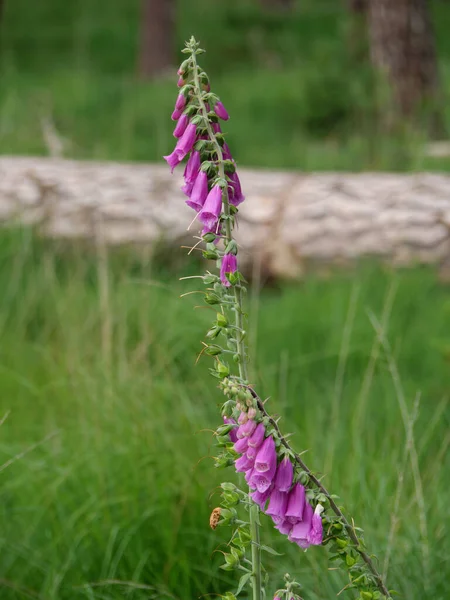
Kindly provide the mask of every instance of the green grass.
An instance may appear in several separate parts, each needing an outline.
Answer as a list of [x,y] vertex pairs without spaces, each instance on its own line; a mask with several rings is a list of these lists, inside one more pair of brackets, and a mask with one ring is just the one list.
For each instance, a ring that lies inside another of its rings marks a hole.
[[[335,0],[299,0],[296,13],[288,18],[265,14],[259,7],[258,0],[231,0],[215,3],[204,0],[179,0],[177,6],[176,47],[181,48],[185,39],[194,33],[207,50],[201,61],[210,73],[214,89],[224,100],[232,117],[226,128],[233,151],[241,164],[277,168],[293,168],[307,170],[387,170],[450,169],[450,160],[426,157],[424,151],[425,136],[420,131],[400,126],[394,131],[382,132],[379,116],[383,109],[374,103],[374,82],[367,62],[352,56],[350,49],[350,22],[343,3]],[[65,156],[92,159],[158,161],[171,149],[173,124],[169,116],[176,92],[175,76],[153,82],[139,81],[136,75],[139,21],[139,0],[83,0],[71,3],[49,0],[31,3],[26,0],[5,2],[5,14],[0,27],[0,147],[3,154],[48,154],[42,132],[42,119],[51,118],[60,136],[66,141]],[[450,9],[444,2],[436,0],[433,5],[444,98],[450,89],[450,46],[447,33],[450,25]],[[448,102],[443,109],[445,121],[450,129]]]
[[[193,365],[211,314],[206,310],[195,310],[196,296],[178,297],[193,288],[192,281],[178,282],[177,275],[195,272],[196,265],[186,265],[177,253],[176,272],[149,258],[148,251],[111,251],[106,262],[90,248],[39,240],[31,231],[2,231],[0,241],[0,371],[1,413],[11,411],[0,429],[0,465],[17,459],[0,472],[0,597],[5,600],[40,599],[45,600],[188,599],[226,590],[234,576],[218,570],[220,545],[227,539],[228,531],[208,529],[209,512],[218,503],[217,486],[223,479],[236,480],[232,470],[218,472],[213,469],[211,430],[219,423],[218,406],[222,397],[207,374],[208,358]],[[409,412],[417,393],[421,392],[420,413],[413,431],[421,478],[415,480],[408,461],[400,505],[398,528],[391,547],[389,582],[409,600],[446,600],[450,593],[450,544],[444,527],[449,519],[449,382],[448,291],[430,270],[418,268],[399,272],[363,265],[351,274],[337,273],[326,279],[311,276],[297,284],[251,291],[252,312],[253,380],[263,396],[271,396],[270,410],[281,415],[283,430],[294,432],[293,443],[300,450],[308,449],[307,461],[314,470],[324,472],[326,483],[365,530],[368,546],[383,562],[406,435],[397,394],[389,369],[396,363]],[[304,586],[305,600],[331,600],[347,581],[328,569],[326,549],[314,548],[304,554],[275,534],[268,521],[263,517],[263,539],[285,554],[284,558],[266,557],[273,591],[286,569],[297,576]],[[392,357],[381,348],[371,375],[369,367],[376,337],[369,316],[380,318],[391,298],[393,303],[386,332],[392,348]]]

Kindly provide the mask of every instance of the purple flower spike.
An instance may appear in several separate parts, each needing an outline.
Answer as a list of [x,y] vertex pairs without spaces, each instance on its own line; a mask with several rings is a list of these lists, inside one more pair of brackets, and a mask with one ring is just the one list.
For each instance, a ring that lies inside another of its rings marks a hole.
[[288,498],[288,494],[285,492],[281,492],[275,488],[274,488],[271,494],[268,508],[266,514],[271,516],[276,524],[281,524],[285,519],[285,514],[287,506]]
[[178,121],[173,133],[173,134],[175,138],[180,138],[183,134],[186,129],[189,120],[187,115],[183,114]]
[[196,125],[192,123],[189,123],[186,128],[182,136],[177,143],[176,150],[182,155],[181,159],[185,157],[192,149],[196,138]]
[[289,458],[286,456],[280,463],[278,467],[276,476],[275,481],[275,485],[278,490],[282,492],[288,492],[291,487],[293,479],[293,466]]
[[237,268],[237,259],[235,255],[231,254],[225,254],[222,259],[220,273],[220,277],[222,284],[226,287],[230,287],[231,284],[226,275],[228,273],[232,273],[236,272]]
[[249,441],[248,445],[253,448],[259,448],[263,442],[264,441],[265,429],[263,423],[259,423],[256,428],[249,440]]
[[222,188],[217,185],[215,185],[209,193],[202,210],[199,214],[199,219],[206,227],[212,228],[216,224],[221,213],[222,207]]
[[275,444],[273,437],[269,436],[264,441],[257,455],[255,462],[255,469],[260,473],[271,472],[272,470],[274,475],[275,474],[277,459]]
[[247,472],[248,470],[253,468],[253,461],[252,461],[245,455],[243,455],[235,461],[235,467],[237,472]]
[[271,488],[270,486],[266,492],[262,493],[258,491],[255,491],[250,494],[251,497],[254,502],[259,505],[261,511],[264,511],[266,503],[269,498],[271,492]]
[[184,95],[180,93],[177,98],[175,105],[175,110],[183,110],[186,104],[186,99]]
[[322,522],[321,515],[323,508],[319,503],[316,508],[312,517],[312,521],[311,528],[308,534],[307,539],[308,543],[312,545],[321,545],[323,540],[323,526]]
[[[208,178],[206,172],[200,171],[196,179],[192,189],[190,198],[186,199],[186,204],[198,212],[202,209],[208,194]],[[187,183],[185,187],[187,187]]]
[[[237,441],[237,436],[236,434],[237,428],[233,428],[229,433],[230,441],[234,443]],[[223,420],[225,424],[236,424],[236,422],[234,419],[223,416]]]
[[237,437],[240,439],[246,437],[250,437],[253,433],[256,427],[256,422],[253,420],[248,420],[247,422],[239,427],[237,433]]
[[294,524],[302,520],[302,516],[304,511],[305,503],[305,488],[301,484],[297,483],[292,489],[289,494],[288,504],[285,516],[290,522]]
[[217,116],[223,120],[225,120],[225,121],[229,119],[229,115],[222,102],[218,101],[215,105],[214,110]]
[[181,156],[180,158],[180,155],[176,148],[175,149],[170,155],[164,156],[163,157],[171,168],[171,172],[173,173],[174,168],[180,163],[183,157]]
[[233,448],[237,453],[241,454],[246,453],[248,446],[248,439],[249,438],[246,437],[239,439],[234,443],[234,447]]
[[302,520],[294,525],[289,535],[289,540],[298,544],[301,548],[306,548],[310,545],[307,539],[312,525],[313,510],[309,503],[305,502],[304,511],[303,510]]
[[285,535],[289,535],[293,527],[293,524],[289,521],[285,519],[280,524],[276,525],[276,529],[282,534]]
[[231,205],[237,206],[242,203],[246,199],[242,192],[241,185],[237,172],[235,172],[229,175],[230,182],[229,183],[229,201]]

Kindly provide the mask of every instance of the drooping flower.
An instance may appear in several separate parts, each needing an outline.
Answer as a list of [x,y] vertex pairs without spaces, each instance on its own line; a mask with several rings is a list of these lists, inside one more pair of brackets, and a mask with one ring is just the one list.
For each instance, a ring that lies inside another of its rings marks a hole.
[[218,220],[221,213],[222,205],[222,188],[216,184],[210,191],[203,207],[199,214],[199,219],[206,227],[211,228],[215,226]]
[[212,122],[212,128],[215,133],[221,133],[221,128],[219,123]]
[[226,142],[222,147],[222,155],[225,160],[229,160],[232,159],[232,155],[229,147]]
[[[230,441],[234,443],[237,441],[237,427],[232,429],[229,433]],[[229,418],[225,416],[224,415],[223,420],[225,424],[232,424],[236,425],[236,421],[232,418]]]
[[235,172],[229,175],[230,181],[228,185],[229,193],[229,201],[231,205],[237,206],[241,204],[245,199],[245,197],[242,192],[241,185],[237,172]]
[[186,96],[185,98],[184,94],[180,93],[177,98],[175,105],[175,109],[178,110],[183,110],[186,104]]
[[176,121],[180,118],[183,113],[183,110],[181,109],[177,109],[175,108],[171,116],[171,119],[175,121]]
[[249,486],[250,488],[254,490],[256,489],[255,485],[253,485],[252,481],[253,473],[255,472],[254,468],[252,468],[247,471],[246,472],[244,477],[246,482]]
[[181,162],[183,158],[177,150],[177,148],[175,148],[173,152],[169,155],[163,156],[163,157],[171,168],[171,172],[173,173],[174,168]]
[[200,157],[200,153],[197,151],[192,151],[186,164],[184,172],[185,184],[181,189],[186,195],[190,196],[200,168],[201,162]]
[[[273,440],[269,435],[263,443],[257,454],[255,461],[255,467],[252,473],[250,482],[252,486],[262,493],[266,492],[271,485],[276,472],[277,457]],[[271,442],[266,440],[272,440]]]
[[249,438],[245,437],[242,438],[237,440],[234,444],[233,448],[237,453],[242,454],[247,452]]
[[226,275],[228,273],[234,273],[237,269],[237,259],[235,255],[231,254],[225,254],[222,259],[220,273],[220,277],[222,284],[226,287],[230,287],[231,284]]
[[252,435],[249,439],[248,445],[251,447],[255,448],[259,448],[263,442],[264,441],[265,429],[263,423],[259,423],[255,429],[255,430]]
[[303,511],[302,520],[293,525],[292,529],[288,537],[290,541],[297,543],[300,547],[305,548],[309,547],[308,537],[312,524],[313,510],[310,504],[306,502]]
[[214,110],[218,117],[225,121],[229,119],[229,115],[222,102],[218,101],[214,106]]
[[289,535],[293,527],[292,523],[286,519],[281,522],[275,527],[281,534],[285,535]]
[[288,492],[291,487],[293,479],[293,466],[288,456],[285,457],[278,466],[277,472],[275,480],[275,486],[279,491],[284,492]]
[[176,150],[181,154],[183,158],[191,151],[195,141],[196,137],[196,125],[192,123],[189,123],[186,128],[182,136],[177,143]]
[[178,87],[182,87],[184,85],[185,81],[181,75],[178,79],[177,84]]
[[235,461],[235,467],[237,472],[245,472],[252,468],[253,468],[253,461],[251,460],[244,454],[239,458]]
[[253,433],[256,427],[256,422],[253,420],[248,420],[248,421],[240,426],[237,431],[237,435],[238,439],[240,439],[246,437],[250,437]]
[[272,517],[273,521],[277,524],[282,523],[285,519],[285,514],[287,506],[288,498],[288,492],[281,492],[275,487],[271,493],[270,498],[269,505],[267,509],[266,514]]
[[173,136],[176,138],[180,138],[183,134],[188,124],[189,119],[187,115],[183,114],[178,121],[176,126],[173,132]]
[[305,489],[303,485],[296,483],[292,489],[289,494],[288,504],[285,516],[290,522],[294,524],[302,520],[302,516],[304,511],[305,501]]
[[270,471],[275,467],[276,470],[277,457],[274,440],[272,436],[268,436],[264,441],[256,457],[255,462],[255,468],[258,472],[262,473]]
[[270,487],[265,491],[267,492],[262,493],[257,490],[251,493],[250,495],[253,501],[257,504],[258,504],[261,510],[264,511],[266,503],[270,496],[271,492],[271,487]]
[[190,197],[186,200],[186,204],[198,212],[202,209],[208,194],[208,178],[206,172],[200,171],[196,179],[192,189]]
[[172,173],[175,168],[191,150],[195,141],[196,135],[196,125],[192,123],[189,123],[186,128],[182,136],[178,141],[174,150],[171,154],[163,157],[167,162],[171,168]]
[[318,504],[316,508],[312,517],[312,521],[310,530],[307,537],[307,541],[312,545],[321,545],[323,540],[323,526],[322,521],[321,514],[324,510],[322,505]]
[[246,412],[242,411],[239,416],[238,419],[238,423],[241,425],[246,423],[249,419],[248,415]]

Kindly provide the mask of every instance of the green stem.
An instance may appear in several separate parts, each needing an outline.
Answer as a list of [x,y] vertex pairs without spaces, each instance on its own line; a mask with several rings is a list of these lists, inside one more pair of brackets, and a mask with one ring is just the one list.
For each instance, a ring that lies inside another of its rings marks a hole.
[[[253,600],[262,600],[262,580],[261,557],[259,528],[258,507],[249,496],[251,504],[249,512],[250,520],[250,531],[252,543],[251,547]],[[239,372],[241,383],[247,383],[247,359],[245,347],[243,323],[242,286],[238,284],[234,286],[235,306],[235,325],[238,331],[237,346],[236,351],[239,357]],[[195,50],[192,49],[194,83],[201,113],[204,119],[209,138],[214,145],[218,160],[219,178],[226,179],[224,166],[222,149],[216,137],[208,118],[208,113],[203,99],[199,81]],[[225,233],[226,245],[233,240],[231,221],[231,216],[228,192],[228,187],[225,187],[223,193],[223,205],[225,217]]]

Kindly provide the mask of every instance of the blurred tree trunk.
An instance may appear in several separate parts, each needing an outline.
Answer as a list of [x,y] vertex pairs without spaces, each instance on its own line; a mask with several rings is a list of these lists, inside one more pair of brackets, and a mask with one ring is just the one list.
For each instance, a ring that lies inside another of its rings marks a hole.
[[402,115],[409,116],[426,101],[433,101],[436,97],[438,89],[438,73],[433,31],[429,13],[427,0],[369,0],[368,7],[369,30],[372,62],[379,69],[385,73],[391,85],[396,105]]
[[367,12],[368,4],[368,0],[348,0],[348,6],[351,11],[355,13],[363,13]]
[[175,4],[174,0],[141,0],[142,6],[139,63],[139,72],[142,78],[151,78],[162,74],[170,69],[174,65],[173,56],[174,8]]

